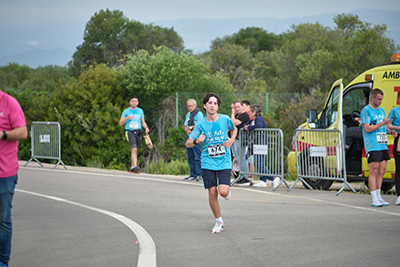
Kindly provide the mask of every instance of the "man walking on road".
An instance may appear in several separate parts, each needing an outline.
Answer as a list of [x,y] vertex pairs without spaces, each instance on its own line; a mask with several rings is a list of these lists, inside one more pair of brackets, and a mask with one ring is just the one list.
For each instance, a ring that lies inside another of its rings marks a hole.
[[[187,154],[188,162],[190,169],[190,176],[183,179],[189,181],[193,180],[202,181],[201,170],[201,143],[199,143],[193,147],[187,147]],[[205,116],[203,114],[198,107],[197,109],[197,102],[193,99],[189,99],[187,102],[187,107],[189,112],[186,114],[185,123],[184,122],[185,128],[185,132],[189,135],[192,131],[197,123]]]
[[149,129],[145,121],[144,117],[144,113],[142,109],[138,107],[139,101],[137,95],[132,95],[130,101],[130,107],[124,110],[122,114],[119,123],[120,127],[121,126],[125,125],[125,135],[129,143],[131,150],[131,168],[130,173],[139,173],[139,168],[137,162],[137,151],[139,146],[141,142],[141,137],[143,133],[143,128],[145,128],[145,133],[149,133]]
[[17,100],[0,90],[0,267],[7,266],[10,259],[11,249],[12,227],[11,210],[13,197],[18,178],[18,172],[19,166],[17,152],[18,154],[18,141],[27,138],[27,132],[25,116]]
[[371,102],[363,108],[360,115],[363,128],[363,134],[364,144],[367,155],[368,164],[370,171],[368,181],[372,198],[371,207],[378,207],[387,206],[390,204],[381,198],[381,188],[384,174],[386,171],[387,161],[390,160],[390,157],[387,145],[388,140],[387,137],[387,133],[391,133],[395,138],[397,135],[396,131],[390,131],[385,127],[392,121],[386,118],[384,109],[380,107],[383,99],[383,92],[379,89],[374,89],[371,93]]

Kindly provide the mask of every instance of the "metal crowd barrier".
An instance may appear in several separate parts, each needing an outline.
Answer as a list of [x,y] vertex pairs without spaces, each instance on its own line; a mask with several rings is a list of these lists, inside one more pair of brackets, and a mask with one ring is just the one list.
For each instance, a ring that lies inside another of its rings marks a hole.
[[231,184],[233,184],[239,179],[244,178],[252,183],[252,179],[249,178],[248,175],[253,175],[271,177],[280,177],[280,182],[277,186],[273,188],[274,191],[284,182],[288,188],[289,186],[284,178],[284,157],[283,134],[281,129],[271,129],[257,128],[250,132],[240,129],[239,134],[239,138],[237,141],[239,149],[240,160],[239,161],[240,176]]
[[295,152],[297,175],[297,179],[288,190],[290,190],[300,179],[306,187],[312,190],[313,188],[303,179],[316,179],[337,181],[344,182],[343,187],[338,191],[336,195],[339,195],[344,189],[347,186],[355,193],[354,189],[347,181],[344,146],[344,142],[342,134],[339,130],[315,129],[296,129],[292,145],[294,146]]
[[67,169],[61,159],[61,128],[59,122],[32,122],[30,134],[31,136],[31,158],[24,166],[24,167],[28,165],[33,159],[38,163],[43,167],[43,165],[36,158],[55,159],[59,161],[52,169],[56,168],[60,163]]

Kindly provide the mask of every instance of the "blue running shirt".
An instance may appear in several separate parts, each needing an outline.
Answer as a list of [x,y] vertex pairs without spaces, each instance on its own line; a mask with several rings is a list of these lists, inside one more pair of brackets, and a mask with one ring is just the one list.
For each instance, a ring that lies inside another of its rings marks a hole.
[[[386,135],[387,131],[386,129],[386,125],[383,125],[375,131],[369,133],[365,132],[364,127],[362,127],[363,136],[365,149],[367,153],[371,151],[379,151],[388,150],[387,143],[380,141],[382,137],[386,136],[387,141],[387,137]],[[377,109],[373,109],[369,104],[362,109],[360,116],[361,116],[362,125],[367,124],[371,125],[375,125],[381,123],[385,117],[385,112],[383,108],[379,107]]]
[[[388,119],[394,119],[391,122],[392,125],[395,126],[400,126],[400,108],[397,106],[390,110],[388,117]],[[395,130],[399,133],[400,131],[400,130]]]
[[231,169],[232,165],[230,148],[227,148],[222,145],[223,142],[228,140],[228,130],[234,130],[235,126],[229,116],[222,114],[218,114],[219,118],[213,122],[208,122],[205,117],[195,125],[195,127],[189,136],[190,139],[194,140],[198,138],[202,133],[206,136],[201,157],[201,169],[218,170]]
[[142,109],[138,107],[135,109],[128,108],[124,110],[121,116],[123,118],[125,118],[132,114],[133,115],[133,119],[127,120],[125,124],[125,130],[129,130],[131,131],[135,130],[142,129],[141,120],[144,116],[144,113]]

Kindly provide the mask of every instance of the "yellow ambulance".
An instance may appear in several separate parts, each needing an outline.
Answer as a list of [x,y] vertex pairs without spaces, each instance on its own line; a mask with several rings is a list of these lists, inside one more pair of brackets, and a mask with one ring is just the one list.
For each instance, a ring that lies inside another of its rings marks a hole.
[[[345,87],[343,87],[342,79],[337,80],[332,86],[330,92],[323,109],[319,114],[314,110],[310,110],[309,115],[308,122],[301,124],[298,129],[327,129],[331,130],[336,129],[342,133],[344,141],[347,129],[351,127],[359,127],[360,113],[363,107],[369,104],[370,98],[370,93],[373,89],[378,88],[384,92],[384,98],[381,106],[385,111],[386,117],[392,108],[400,104],[397,99],[400,92],[400,52],[391,57],[392,64],[376,67],[368,70],[358,76]],[[354,140],[352,146],[344,153],[339,153],[345,156],[347,180],[350,181],[368,181],[369,171],[363,140]],[[388,191],[393,187],[395,171],[395,165],[392,150],[394,138],[388,134],[388,146],[391,159],[388,163],[382,187],[382,191]],[[291,151],[288,156],[288,167],[290,172],[297,178],[295,145],[299,143],[299,134],[293,136]],[[313,179],[303,179],[314,189],[319,188],[327,191],[332,184],[333,180]],[[307,140],[303,139],[301,147],[297,147],[298,158],[300,159],[302,150],[300,149],[312,146],[312,144],[307,144]]]

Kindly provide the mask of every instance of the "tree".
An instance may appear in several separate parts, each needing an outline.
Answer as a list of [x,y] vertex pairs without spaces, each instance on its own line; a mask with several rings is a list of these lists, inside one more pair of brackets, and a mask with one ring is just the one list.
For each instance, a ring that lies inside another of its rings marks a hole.
[[263,29],[258,27],[249,27],[238,30],[240,31],[232,35],[223,37],[222,39],[218,37],[214,40],[212,42],[211,48],[213,49],[222,47],[227,44],[234,44],[239,45],[245,48],[248,48],[253,55],[261,51],[273,51],[274,47],[280,47],[281,37],[272,33],[269,33]]
[[104,63],[110,66],[118,66],[125,63],[126,57],[128,54],[141,49],[147,50],[151,53],[153,50],[153,46],[157,46],[164,45],[177,52],[184,50],[182,38],[175,32],[173,28],[164,28],[150,24],[143,24],[137,21],[130,20],[124,16],[122,11],[105,9],[95,13],[86,25],[84,33],[84,42],[78,46],[76,51],[73,55],[73,60],[68,63],[74,76],[78,76],[83,67],[95,64]]
[[63,160],[66,164],[90,166],[96,161],[98,166],[108,166],[116,162],[129,162],[130,155],[129,151],[129,147],[124,139],[124,133],[122,128],[117,124],[122,112],[121,107],[127,100],[122,98],[122,90],[116,69],[107,67],[103,65],[90,66],[87,71],[81,74],[79,80],[63,86],[52,94],[49,102],[49,106],[45,120],[50,121],[59,121],[62,130],[61,132]]
[[244,93],[255,92],[261,92],[265,91],[265,82],[262,80],[261,75],[265,69],[265,65],[253,57],[249,49],[235,44],[225,44],[224,46],[215,48],[205,54],[205,60],[209,65],[211,70],[215,73],[221,71],[227,76],[228,82],[234,88],[236,92]]
[[0,67],[0,89],[3,91],[8,90],[17,92],[22,91],[21,88],[22,84],[31,77],[32,73],[32,69],[26,65],[22,65],[22,66],[17,63],[10,63],[6,66]]
[[28,79],[24,85],[26,91],[27,90],[39,92],[46,92],[51,93],[61,86],[61,84],[66,84],[70,83],[74,80],[70,75],[68,68],[64,67],[55,66],[49,65],[50,66],[39,67],[32,70],[30,79]]

